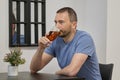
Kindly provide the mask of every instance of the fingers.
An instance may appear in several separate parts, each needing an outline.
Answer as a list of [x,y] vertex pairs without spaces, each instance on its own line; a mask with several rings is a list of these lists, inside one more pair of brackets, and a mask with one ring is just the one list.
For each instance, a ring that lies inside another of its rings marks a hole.
[[47,36],[51,33],[46,33],[45,36]]
[[44,44],[47,44],[49,41],[50,40],[45,37],[41,37],[43,38],[40,38],[40,42]]
[[41,37],[39,40],[39,45],[43,47],[48,47],[51,43],[51,41],[47,38],[44,36],[45,37]]

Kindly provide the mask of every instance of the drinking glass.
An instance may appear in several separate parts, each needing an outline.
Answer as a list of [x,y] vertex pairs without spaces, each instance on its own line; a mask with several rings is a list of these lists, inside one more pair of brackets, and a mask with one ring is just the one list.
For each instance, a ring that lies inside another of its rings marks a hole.
[[51,41],[55,40],[58,35],[59,37],[60,32],[58,28],[54,26],[49,32],[48,35],[45,36]]

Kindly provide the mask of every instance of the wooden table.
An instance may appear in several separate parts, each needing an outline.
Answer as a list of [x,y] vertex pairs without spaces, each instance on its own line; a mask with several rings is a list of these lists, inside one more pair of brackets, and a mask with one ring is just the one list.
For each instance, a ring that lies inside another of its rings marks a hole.
[[9,76],[8,77],[8,73],[0,73],[0,80],[86,80],[83,78],[71,77],[56,75],[54,74],[42,73],[31,74],[30,72],[20,72],[19,71],[18,76],[11,76],[13,77]]

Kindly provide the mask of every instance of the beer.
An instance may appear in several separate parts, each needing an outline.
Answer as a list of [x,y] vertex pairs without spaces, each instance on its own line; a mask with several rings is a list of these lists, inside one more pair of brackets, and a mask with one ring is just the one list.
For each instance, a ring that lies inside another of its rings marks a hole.
[[54,41],[52,40],[56,39],[57,35],[58,37],[60,33],[59,31],[50,31],[48,35],[46,36],[50,41]]

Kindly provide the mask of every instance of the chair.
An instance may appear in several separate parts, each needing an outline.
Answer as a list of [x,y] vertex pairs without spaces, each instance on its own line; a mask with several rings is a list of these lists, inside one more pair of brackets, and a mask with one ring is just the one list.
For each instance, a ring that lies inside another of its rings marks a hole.
[[110,63],[112,64],[103,64],[99,63],[100,71],[102,79],[103,80],[111,80],[112,78],[112,73],[114,64]]

